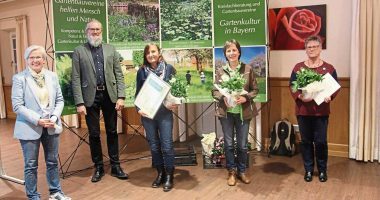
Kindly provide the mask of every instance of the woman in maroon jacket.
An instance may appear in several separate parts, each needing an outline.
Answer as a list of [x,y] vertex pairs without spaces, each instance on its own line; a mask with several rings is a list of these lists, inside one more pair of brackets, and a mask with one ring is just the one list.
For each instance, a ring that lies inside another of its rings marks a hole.
[[[327,163],[328,155],[327,134],[328,120],[330,112],[330,103],[338,93],[338,91],[331,96],[325,98],[322,104],[318,105],[310,98],[305,98],[300,90],[291,93],[296,103],[296,114],[302,139],[301,148],[304,163],[305,173],[304,180],[308,182],[312,181],[314,169],[314,156],[316,159],[317,167],[319,174],[319,181],[323,182],[327,181]],[[337,81],[337,75],[336,71],[332,65],[324,61],[319,57],[322,50],[322,44],[321,39],[317,36],[310,36],[305,41],[305,47],[308,58],[307,60],[296,64],[292,72],[289,85],[296,80],[296,73],[303,68],[311,69],[320,74],[330,73]]]

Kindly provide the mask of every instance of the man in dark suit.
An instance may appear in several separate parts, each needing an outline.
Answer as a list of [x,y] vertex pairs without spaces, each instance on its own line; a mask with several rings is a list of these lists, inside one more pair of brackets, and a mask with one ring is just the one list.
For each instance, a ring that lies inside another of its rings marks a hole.
[[86,121],[89,131],[89,140],[92,159],[95,165],[95,170],[91,180],[93,182],[99,182],[104,174],[102,151],[100,136],[100,125],[99,120],[100,110],[102,110],[105,124],[107,139],[108,152],[111,164],[111,175],[121,179],[128,179],[128,175],[120,167],[118,147],[118,137],[116,129],[117,111],[121,110],[124,106],[125,92],[124,78],[120,67],[119,58],[119,54],[113,46],[102,43],[102,24],[98,21],[94,19],[87,23],[86,30],[88,42],[75,48],[72,60],[72,85],[74,98],[78,113],[85,115]]

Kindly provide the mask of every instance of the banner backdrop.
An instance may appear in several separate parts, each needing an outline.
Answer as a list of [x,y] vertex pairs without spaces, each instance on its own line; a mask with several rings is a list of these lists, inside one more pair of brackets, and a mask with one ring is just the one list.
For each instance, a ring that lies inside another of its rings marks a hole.
[[266,11],[265,0],[215,0],[213,4],[214,18],[214,24],[215,46],[224,46],[225,41],[229,40],[233,38],[237,40],[242,46],[249,45],[266,45]]
[[222,48],[226,40],[235,39],[239,41],[242,46],[242,61],[254,68],[257,75],[260,91],[255,101],[264,103],[267,99],[267,72],[266,9],[265,0],[236,0],[232,2],[228,0],[143,0],[139,1],[129,0],[53,0],[53,9],[56,67],[65,99],[64,115],[75,113],[75,106],[72,96],[70,75],[71,71],[71,54],[75,47],[87,42],[84,30],[86,24],[90,19],[95,18],[103,23],[103,38],[118,49],[121,56],[120,60],[126,83],[126,106],[133,106],[135,91],[136,72],[143,62],[143,47],[149,43],[158,43],[162,48],[162,55],[166,62],[174,66],[177,71],[176,78],[181,79],[187,83],[188,91],[187,103],[197,103],[212,102],[211,90],[213,83],[213,72],[215,68],[225,63]]
[[64,98],[65,106],[62,115],[67,115],[76,113],[76,108],[73,97],[71,86],[71,58],[74,48],[88,41],[87,40],[85,32],[85,27],[87,22],[94,18],[100,21],[103,25],[103,41],[107,41],[107,4],[106,0],[53,0],[52,7],[53,5],[54,37],[55,61],[56,69]]
[[[100,21],[103,25],[103,32],[107,33],[106,20],[107,10],[106,1],[104,0],[53,0],[53,10],[55,51],[72,51],[77,46],[86,42],[87,40],[85,36],[84,28],[86,24],[89,20],[94,18]],[[107,34],[103,35],[103,40],[107,42]]]

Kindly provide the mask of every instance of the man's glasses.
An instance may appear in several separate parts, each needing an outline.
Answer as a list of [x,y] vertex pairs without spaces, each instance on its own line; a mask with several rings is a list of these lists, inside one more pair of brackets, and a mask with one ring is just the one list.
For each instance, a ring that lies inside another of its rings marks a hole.
[[89,28],[86,30],[94,32],[97,31],[98,31],[98,32],[102,30],[101,28]]

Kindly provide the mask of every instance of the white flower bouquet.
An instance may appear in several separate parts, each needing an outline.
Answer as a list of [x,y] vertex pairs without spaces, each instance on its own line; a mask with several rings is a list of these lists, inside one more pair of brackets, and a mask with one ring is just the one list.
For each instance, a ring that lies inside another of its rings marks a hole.
[[237,104],[236,105],[236,100],[239,96],[249,93],[243,89],[246,82],[246,79],[245,79],[243,74],[232,72],[231,72],[229,77],[226,73],[221,76],[221,80],[219,80],[219,84],[214,84],[214,85],[219,91],[219,92],[227,98],[227,102],[231,107],[235,107]]
[[209,157],[213,154],[214,142],[215,142],[216,134],[215,132],[213,132],[206,134],[202,134],[202,138],[203,137],[201,141],[203,153],[203,155],[205,155]]
[[170,91],[166,97],[164,101],[164,105],[167,106],[174,104],[176,104],[178,105],[183,103],[186,102],[187,92],[187,86],[184,80],[178,79],[173,76],[169,81],[169,84],[171,87]]
[[307,99],[314,98],[318,93],[319,92],[323,90],[322,84],[323,76],[314,71],[310,69],[305,68],[301,68],[301,70],[297,72],[296,76],[296,80],[292,82],[292,91],[295,92],[298,90],[301,90],[304,98]]

